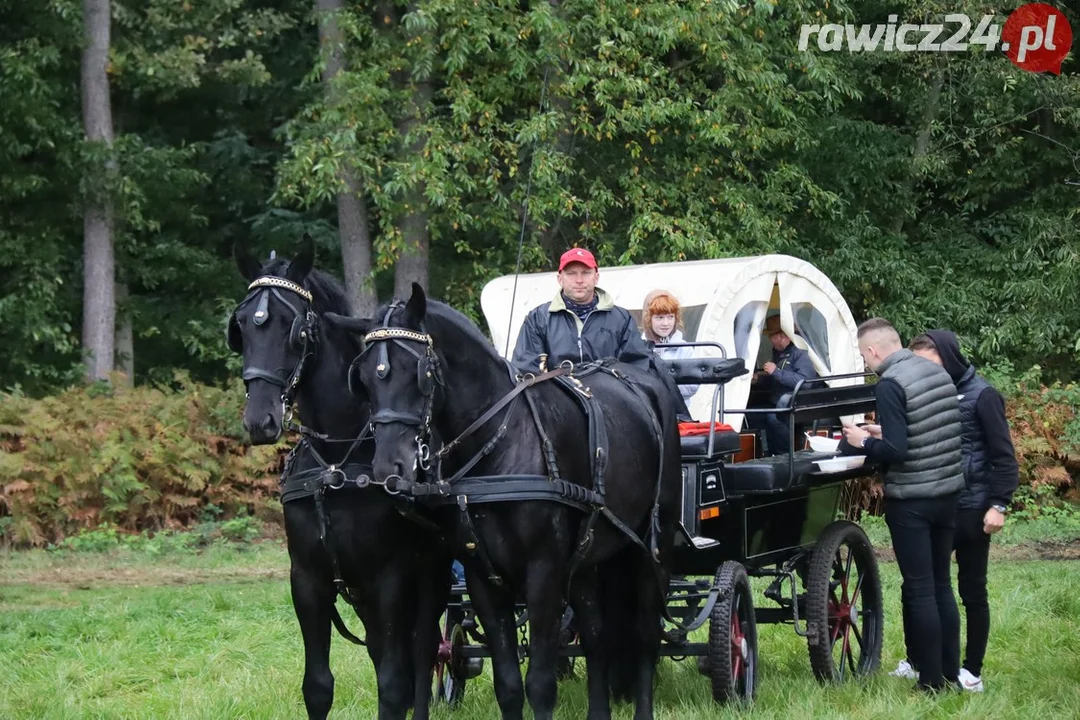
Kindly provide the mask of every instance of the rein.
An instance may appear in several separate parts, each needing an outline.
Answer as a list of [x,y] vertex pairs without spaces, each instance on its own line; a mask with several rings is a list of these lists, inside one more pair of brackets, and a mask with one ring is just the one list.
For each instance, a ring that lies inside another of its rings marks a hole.
[[[515,386],[456,437],[437,452],[434,482],[406,481],[399,476],[386,477],[387,486],[416,498],[431,498],[437,502],[457,502],[467,537],[466,548],[479,553],[491,580],[497,584],[502,583],[477,538],[468,506],[470,500],[474,503],[535,500],[551,500],[577,508],[589,514],[571,562],[568,583],[591,546],[596,519],[601,515],[648,555],[655,565],[659,560],[659,499],[661,487],[664,440],[658,420],[650,408],[650,421],[659,446],[661,460],[649,522],[648,545],[606,506],[604,477],[608,448],[602,409],[573,373],[574,366],[568,363],[537,375],[513,376]],[[525,392],[539,383],[555,379],[580,401],[588,419],[590,452],[593,457],[593,490],[563,480],[559,471],[553,444],[545,431],[533,398]],[[364,335],[365,352],[379,343],[377,378],[384,379],[391,370],[386,343],[393,342],[408,351],[418,362],[417,377],[425,399],[422,417],[406,412],[383,409],[374,414],[371,422],[398,422],[417,426],[417,448],[426,448],[424,440],[430,436],[435,383],[423,386],[424,378],[434,378],[443,386],[440,364],[430,333],[389,326],[390,315],[399,304],[389,305],[381,327]],[[540,435],[548,476],[520,476],[466,477],[467,473],[497,446],[504,437],[517,402],[523,395],[526,399],[535,425]],[[509,406],[502,423],[492,437],[448,480],[441,475],[441,461],[464,440],[474,434]],[[586,367],[584,375],[599,371],[605,372],[627,384],[646,407],[651,407],[646,396],[624,375],[599,361]],[[426,471],[427,455],[419,455]],[[418,344],[423,346],[422,353],[413,348]]]

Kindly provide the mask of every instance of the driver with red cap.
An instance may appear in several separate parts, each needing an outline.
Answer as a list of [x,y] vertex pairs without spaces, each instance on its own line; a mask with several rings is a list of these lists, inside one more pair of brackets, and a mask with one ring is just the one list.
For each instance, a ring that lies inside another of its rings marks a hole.
[[631,315],[626,309],[616,306],[610,295],[597,286],[599,271],[593,254],[588,249],[572,248],[561,256],[557,278],[561,289],[554,299],[532,310],[526,318],[519,334],[512,363],[523,372],[553,369],[566,360],[572,361],[575,365],[608,357],[618,357],[627,353],[646,357],[650,354]]
[[520,331],[512,360],[513,365],[524,373],[551,370],[568,360],[576,365],[611,357],[655,371],[674,396],[679,420],[690,420],[686,405],[670,373],[661,371],[657,366],[655,355],[646,344],[632,315],[625,309],[616,305],[610,295],[597,286],[599,271],[593,254],[587,249],[573,247],[561,256],[557,280],[561,289],[553,300],[534,309],[527,316]]

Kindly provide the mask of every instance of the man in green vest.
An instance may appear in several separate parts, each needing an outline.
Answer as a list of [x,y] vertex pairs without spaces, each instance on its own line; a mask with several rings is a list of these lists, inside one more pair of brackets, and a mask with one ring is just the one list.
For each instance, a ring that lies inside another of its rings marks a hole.
[[863,454],[882,463],[884,473],[885,516],[902,579],[902,600],[905,616],[911,618],[909,643],[913,664],[919,668],[918,689],[932,691],[958,686],[960,663],[960,616],[951,585],[950,567],[958,497],[965,485],[961,451],[962,423],[956,387],[948,373],[940,366],[905,349],[895,328],[885,319],[872,318],[858,328],[858,345],[866,365],[880,377],[875,389],[878,424],[862,428],[845,423],[841,453]]

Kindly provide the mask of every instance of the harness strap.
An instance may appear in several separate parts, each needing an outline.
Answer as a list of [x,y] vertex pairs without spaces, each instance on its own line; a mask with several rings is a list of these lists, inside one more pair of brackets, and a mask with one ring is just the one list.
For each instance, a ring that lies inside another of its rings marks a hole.
[[536,428],[541,438],[541,444],[545,462],[551,479],[557,481],[562,481],[553,444],[546,432],[542,423],[535,403],[535,399],[530,395],[526,394],[526,399]]
[[503,579],[495,570],[483,545],[478,539],[471,515],[468,510],[468,500],[466,495],[460,494],[456,499],[461,518],[461,525],[464,529],[466,542],[465,547],[472,554],[478,555],[490,581],[497,586],[503,586]]
[[[601,512],[605,511],[606,487],[604,475],[608,450],[608,441],[605,422],[602,408],[590,392],[585,389],[576,377],[569,375],[558,378],[558,382],[582,407],[586,415],[588,431],[588,443],[593,481],[593,491],[598,499],[579,533],[579,539],[572,557],[566,579],[566,587],[568,593],[574,575],[579,566],[583,563],[592,545],[595,523]],[[550,456],[550,463],[555,463],[554,450],[541,425],[535,407],[533,407],[534,419],[544,440],[545,450]],[[618,522],[616,518],[616,528],[625,533],[634,541],[638,542],[637,535]],[[607,510],[605,516],[616,517]]]
[[[334,585],[337,592],[352,606],[359,616],[363,617],[362,608],[362,602],[347,585],[342,578],[339,563],[336,555],[329,546],[328,537],[331,531],[330,518],[324,503],[325,485],[316,490],[314,497],[317,511],[320,521],[320,540],[330,559]],[[346,638],[361,645],[367,644],[355,636],[343,634]],[[339,626],[335,623],[340,633],[344,624],[338,614]]]
[[688,623],[684,624],[672,618],[667,608],[667,604],[665,601],[664,618],[676,627],[676,634],[683,636],[680,638],[673,638],[669,636],[669,640],[679,643],[685,642],[685,636],[699,628],[708,620],[717,601],[726,597],[730,590],[728,589],[722,590],[714,584],[711,588],[704,604],[696,617]]
[[334,626],[342,637],[357,645],[366,646],[366,642],[349,631],[338,611],[336,604],[331,605],[331,620]]
[[[491,453],[507,432],[509,420],[513,415],[514,410],[521,396],[516,394],[500,426],[496,432],[481,449],[446,482],[450,484],[458,483],[478,462]],[[524,394],[531,407],[532,400],[530,395]]]
[[482,415],[453,440],[442,447],[437,455],[441,458],[446,456],[463,440],[489,421],[504,407],[521,393],[538,383],[566,374],[569,370],[565,367],[554,370],[537,375],[529,375],[519,383],[508,393]]

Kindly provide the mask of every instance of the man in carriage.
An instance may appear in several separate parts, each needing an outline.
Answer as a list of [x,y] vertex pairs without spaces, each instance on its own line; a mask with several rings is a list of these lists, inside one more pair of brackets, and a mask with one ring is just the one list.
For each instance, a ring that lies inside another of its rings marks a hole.
[[[772,346],[771,361],[764,363],[763,370],[755,374],[753,383],[769,393],[771,407],[784,408],[790,405],[792,394],[797,384],[801,381],[816,379],[818,375],[807,351],[796,346],[782,328],[779,313],[767,318],[764,331]],[[791,441],[787,419],[784,415],[769,414],[756,424],[764,425],[769,454],[776,455],[789,453]]]
[[689,412],[677,387],[668,373],[660,372],[653,352],[647,346],[633,317],[626,309],[616,305],[610,295],[598,287],[599,269],[593,253],[583,248],[572,248],[561,255],[557,277],[560,290],[552,300],[533,309],[524,320],[512,359],[513,365],[522,372],[534,372],[554,369],[565,361],[580,364],[611,357],[639,366],[653,369],[669,387],[676,402],[678,416],[681,421],[690,420]]

